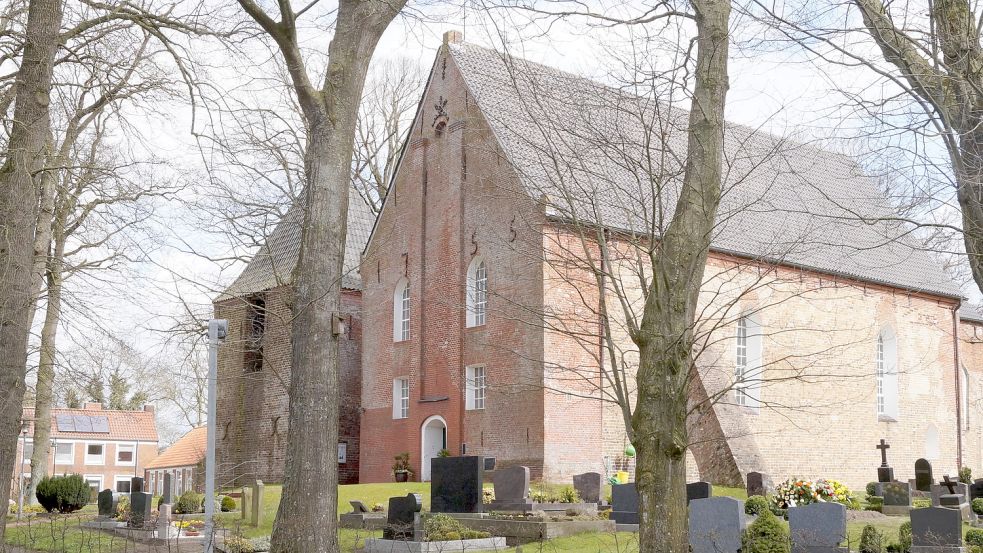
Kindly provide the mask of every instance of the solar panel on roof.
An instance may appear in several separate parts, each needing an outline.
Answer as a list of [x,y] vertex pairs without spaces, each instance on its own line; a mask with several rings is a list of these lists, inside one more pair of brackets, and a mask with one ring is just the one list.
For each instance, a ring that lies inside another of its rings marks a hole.
[[74,432],[75,428],[74,417],[71,415],[56,415],[56,421],[57,427],[59,432]]
[[75,427],[75,432],[88,433],[92,432],[92,427],[90,418],[88,416],[80,415],[74,415]]
[[56,421],[58,432],[97,433],[109,433],[108,417],[104,416],[74,415],[56,415]]
[[102,416],[94,416],[90,417],[92,428],[92,432],[97,433],[109,433],[108,417]]

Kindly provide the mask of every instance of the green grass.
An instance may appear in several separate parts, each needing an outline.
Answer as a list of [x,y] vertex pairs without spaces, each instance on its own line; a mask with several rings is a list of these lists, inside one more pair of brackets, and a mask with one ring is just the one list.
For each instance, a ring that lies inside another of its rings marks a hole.
[[5,543],[31,550],[58,553],[72,552],[91,553],[113,553],[125,551],[127,547],[126,540],[112,533],[80,527],[82,521],[92,518],[91,514],[74,514],[66,515],[35,515],[27,518],[25,522],[15,525],[8,525],[5,535]]

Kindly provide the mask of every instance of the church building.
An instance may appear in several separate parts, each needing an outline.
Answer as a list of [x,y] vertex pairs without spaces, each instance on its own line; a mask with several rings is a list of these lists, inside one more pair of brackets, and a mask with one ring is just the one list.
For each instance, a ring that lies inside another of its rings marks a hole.
[[[339,463],[345,481],[390,482],[393,456],[407,451],[417,480],[429,480],[429,459],[445,453],[494,456],[500,466],[526,464],[537,478],[560,482],[579,472],[632,470],[625,425],[634,403],[637,350],[630,339],[641,313],[643,289],[652,282],[647,255],[671,218],[685,157],[686,114],[629,89],[618,89],[464,42],[459,33],[448,32],[438,53],[389,191],[376,220],[353,195],[345,297],[351,312],[349,344],[343,356],[344,401]],[[983,472],[983,428],[979,400],[983,395],[983,316],[964,304],[959,290],[904,226],[891,223],[892,209],[877,185],[849,157],[730,124],[725,133],[725,184],[701,293],[689,397],[689,478],[738,485],[749,471],[763,472],[776,482],[791,476],[837,478],[856,488],[876,478],[880,438],[892,444],[887,456],[899,479],[913,477],[915,459],[924,457],[949,474],[965,465]],[[227,476],[282,478],[289,357],[289,275],[296,263],[299,220],[287,218],[231,288],[216,302],[216,316],[230,319],[230,339],[220,352],[218,463]]]

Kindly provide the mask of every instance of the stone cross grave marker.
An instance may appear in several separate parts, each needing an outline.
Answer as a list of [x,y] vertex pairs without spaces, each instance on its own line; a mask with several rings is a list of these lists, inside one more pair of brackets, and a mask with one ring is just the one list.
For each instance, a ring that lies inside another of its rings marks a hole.
[[689,504],[689,542],[692,553],[707,553],[736,552],[741,549],[741,535],[747,524],[747,518],[744,513],[744,502],[730,497],[713,497],[709,498],[695,499]]
[[388,540],[423,541],[417,532],[419,525],[419,514],[422,508],[422,495],[411,493],[404,497],[394,497],[389,499],[389,506],[386,526],[382,537]]
[[111,518],[115,516],[118,502],[118,496],[110,489],[105,489],[98,493],[98,516],[101,518]]
[[145,492],[139,491],[130,493],[130,513],[129,526],[133,528],[143,528],[150,518],[152,507],[152,494]]
[[627,484],[617,484],[612,486],[612,510],[610,518],[618,524],[639,524],[638,507],[638,496],[635,483],[629,483]]
[[963,546],[962,531],[962,521],[958,511],[951,509],[933,507],[911,510],[912,536],[912,553],[932,553],[945,551],[950,552],[956,551]]
[[439,457],[431,460],[431,513],[482,513],[482,489],[484,460],[479,456],[459,456],[457,457]]
[[930,492],[933,481],[932,465],[927,459],[921,458],[915,462],[915,484],[916,490],[924,492]]
[[163,478],[162,504],[173,504],[172,474],[169,472],[165,472]]
[[765,496],[766,492],[764,480],[764,476],[762,473],[754,471],[748,473],[746,478],[747,482],[746,488],[748,497],[755,496]]
[[712,486],[709,482],[701,481],[700,482],[690,483],[686,485],[687,499],[687,503],[693,501],[691,500],[708,498],[712,496]]
[[894,476],[893,469],[888,465],[887,460],[886,452],[891,446],[882,438],[876,448],[880,450],[882,459],[881,465],[878,469],[878,482],[890,482],[894,481]]
[[528,467],[524,466],[513,466],[496,470],[493,477],[493,483],[496,503],[521,503],[527,501],[530,479],[530,472]]
[[600,473],[594,472],[579,474],[573,476],[573,486],[581,500],[586,503],[601,503],[602,477]]
[[[941,497],[945,495],[953,495],[962,496],[961,503],[968,503],[969,499],[969,486],[963,483],[949,479],[948,484],[945,480],[933,485],[931,489],[932,505],[937,506],[941,505]],[[947,475],[945,478],[948,479]]]
[[891,516],[902,516],[908,514],[912,507],[912,500],[910,488],[910,483],[897,482],[882,483],[883,504],[882,509],[883,514]]
[[846,548],[840,547],[840,543],[846,539],[846,507],[840,503],[823,502],[788,509],[788,518],[792,543],[792,553],[846,553]]
[[350,500],[349,502],[352,507],[352,513],[365,513],[369,512],[369,511],[361,500]]

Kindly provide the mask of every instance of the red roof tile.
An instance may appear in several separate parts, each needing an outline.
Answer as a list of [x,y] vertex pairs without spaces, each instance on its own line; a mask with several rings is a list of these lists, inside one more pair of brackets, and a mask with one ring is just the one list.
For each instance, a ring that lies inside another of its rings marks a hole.
[[207,429],[204,425],[191,430],[144,467],[148,469],[155,469],[194,466],[200,463],[205,458],[207,443]]
[[[127,441],[125,440],[155,442],[159,441],[155,419],[155,413],[151,410],[128,411],[110,410],[89,407],[85,409],[52,408],[51,425],[51,438],[56,439],[97,439]],[[95,417],[107,417],[109,432],[67,432],[59,430],[57,420],[59,415],[73,415]],[[29,422],[29,435],[33,435],[34,408],[26,408],[23,414],[24,419]]]

